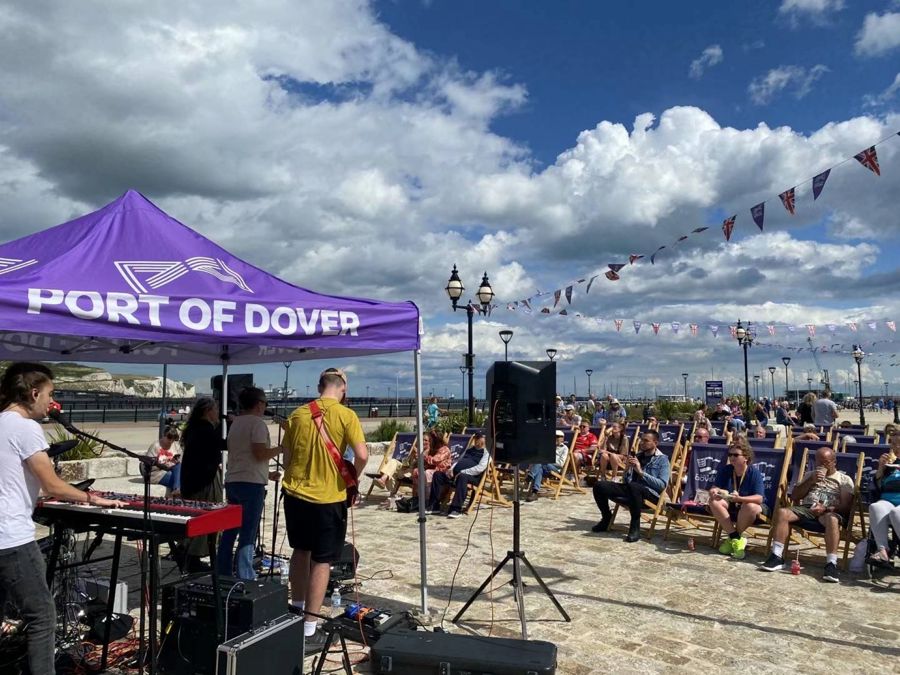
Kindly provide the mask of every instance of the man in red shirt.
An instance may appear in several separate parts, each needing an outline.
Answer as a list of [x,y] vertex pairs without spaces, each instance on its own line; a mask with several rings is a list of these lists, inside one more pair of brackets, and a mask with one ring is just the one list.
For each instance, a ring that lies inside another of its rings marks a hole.
[[579,431],[574,444],[574,453],[576,464],[580,467],[586,465],[591,465],[594,454],[598,446],[598,439],[590,430],[590,424],[587,420],[583,420],[579,427]]

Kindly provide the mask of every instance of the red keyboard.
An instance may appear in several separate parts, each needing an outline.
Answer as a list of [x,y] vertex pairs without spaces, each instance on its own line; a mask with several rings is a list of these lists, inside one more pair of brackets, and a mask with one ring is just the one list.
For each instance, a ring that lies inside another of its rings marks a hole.
[[[170,499],[150,497],[149,512],[152,530],[161,535],[188,537],[202,536],[239,527],[241,523],[241,507],[237,505],[220,504],[192,500]],[[125,507],[110,508],[90,504],[66,502],[48,498],[39,500],[34,515],[38,518],[52,521],[67,527],[78,527],[88,529],[121,529],[140,532],[143,524],[144,498],[140,495],[105,492],[94,492],[98,496],[127,502]]]

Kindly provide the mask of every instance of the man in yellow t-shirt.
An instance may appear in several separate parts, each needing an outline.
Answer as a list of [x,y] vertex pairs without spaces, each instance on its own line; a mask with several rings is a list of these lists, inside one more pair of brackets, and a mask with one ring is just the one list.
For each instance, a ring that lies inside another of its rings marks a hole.
[[[290,584],[293,610],[302,613],[306,607],[318,613],[322,605],[330,574],[330,564],[339,559],[344,544],[347,523],[346,486],[312,417],[311,409],[308,403],[296,409],[288,419],[283,443],[285,462],[283,486],[285,520],[289,544],[293,550],[290,566]],[[319,397],[316,402],[323,415],[323,426],[339,452],[352,447],[357,477],[364,470],[369,456],[358,415],[342,404],[346,398],[347,378],[341,369],[329,368],[321,373],[318,385]],[[323,648],[325,639],[323,631],[316,628],[316,616],[305,613],[305,651],[309,653]]]

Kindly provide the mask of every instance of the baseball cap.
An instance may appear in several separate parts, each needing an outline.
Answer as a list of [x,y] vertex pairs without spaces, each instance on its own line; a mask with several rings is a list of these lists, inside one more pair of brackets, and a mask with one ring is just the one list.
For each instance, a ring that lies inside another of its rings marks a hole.
[[565,435],[564,432],[561,430],[556,430],[555,434],[556,434],[557,437],[563,437],[564,439]]
[[565,410],[575,410],[575,409],[574,405],[570,404],[568,404],[565,406]]

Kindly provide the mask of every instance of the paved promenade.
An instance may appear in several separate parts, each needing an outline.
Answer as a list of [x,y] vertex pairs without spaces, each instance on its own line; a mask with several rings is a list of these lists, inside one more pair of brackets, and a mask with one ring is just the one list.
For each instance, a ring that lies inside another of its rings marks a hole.
[[[526,573],[525,605],[530,638],[553,641],[559,648],[559,674],[705,671],[755,673],[788,672],[886,672],[900,655],[900,575],[889,576],[877,583],[843,573],[840,586],[820,582],[823,555],[814,552],[800,558],[805,568],[800,576],[757,571],[765,551],[751,547],[745,561],[734,561],[719,554],[698,536],[695,551],[688,550],[684,536],[628,544],[623,541],[623,515],[618,520],[619,531],[599,535],[589,532],[599,515],[590,494],[571,494],[556,501],[546,498],[522,506],[522,548],[573,620],[567,624]],[[500,574],[491,592],[477,599],[458,627],[449,621],[511,546],[512,509],[483,507],[478,513],[455,520],[430,516],[427,523],[428,601],[434,622],[449,630],[518,637],[520,628],[510,586],[511,566]],[[359,598],[366,604],[395,609],[420,605],[419,543],[416,516],[382,510],[380,497],[353,510],[353,533],[361,554]],[[94,487],[135,492],[141,488],[135,478],[101,479]],[[122,430],[120,440],[144,446],[153,438],[153,428]],[[137,606],[135,565],[125,561],[130,574],[131,606]],[[266,546],[271,542],[272,494],[266,510]],[[276,536],[278,552],[289,555],[281,526]],[[162,571],[169,581],[177,575],[166,562]],[[367,664],[359,664],[353,672],[372,673]],[[370,469],[376,468],[381,456],[371,457]],[[114,430],[103,430],[111,438]]]

